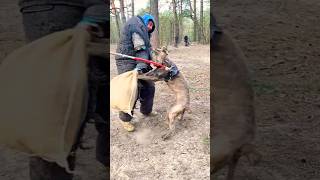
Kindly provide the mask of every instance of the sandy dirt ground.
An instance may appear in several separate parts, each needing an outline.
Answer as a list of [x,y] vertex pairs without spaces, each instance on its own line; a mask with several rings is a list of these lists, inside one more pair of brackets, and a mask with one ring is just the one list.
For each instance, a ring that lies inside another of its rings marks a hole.
[[[111,120],[111,179],[134,179],[145,180],[154,179],[165,180],[200,179],[209,179],[209,168],[210,156],[209,145],[210,119],[210,83],[209,71],[210,59],[209,46],[197,45],[187,47],[181,47],[177,48],[169,47],[169,58],[175,62],[185,77],[190,87],[191,108],[192,112],[187,112],[184,117],[184,120],[177,123],[177,133],[170,139],[164,142],[161,138],[161,134],[166,131],[168,127],[164,123],[164,118],[166,111],[174,102],[174,95],[167,87],[166,82],[156,82],[156,92],[154,104],[154,111],[158,114],[154,117],[143,118],[140,113],[139,109],[135,109],[135,113],[133,121],[136,127],[136,131],[131,133],[126,132],[122,127],[119,119],[117,113],[112,113]],[[111,78],[117,74],[114,57],[112,55],[110,60]],[[115,46],[111,46],[111,51],[115,51]]]
[[[311,180],[320,179],[320,126],[319,122],[320,112],[320,86],[319,82],[320,54],[320,28],[319,24],[320,10],[320,2],[316,0],[267,0],[261,1],[249,0],[216,1],[214,11],[217,20],[224,29],[229,31],[239,44],[246,56],[256,96],[257,137],[255,142],[263,156],[261,163],[256,166],[250,166],[245,158],[241,159],[236,174],[236,180]],[[214,179],[219,180],[224,179],[225,171],[221,171]]]
[[[7,54],[12,52],[15,49],[25,44],[21,16],[18,9],[16,1],[8,0],[1,0],[0,3],[0,63]],[[105,170],[95,159],[95,145],[96,131],[93,125],[89,124],[86,130],[85,138],[86,144],[93,147],[93,149],[82,151],[83,150],[78,151],[78,157],[76,173],[75,180],[105,180],[106,178]],[[0,180],[14,180],[29,179],[28,174],[29,169],[28,166],[28,157],[24,154],[17,152],[11,150],[0,146]]]

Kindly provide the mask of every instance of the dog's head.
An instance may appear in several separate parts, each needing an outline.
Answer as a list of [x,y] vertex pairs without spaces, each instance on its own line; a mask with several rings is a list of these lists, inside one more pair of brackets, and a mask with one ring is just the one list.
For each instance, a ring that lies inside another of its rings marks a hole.
[[163,62],[166,58],[167,57],[169,52],[166,46],[163,46],[163,47],[155,49],[155,52],[154,50],[156,57],[156,61],[162,63],[163,63]]

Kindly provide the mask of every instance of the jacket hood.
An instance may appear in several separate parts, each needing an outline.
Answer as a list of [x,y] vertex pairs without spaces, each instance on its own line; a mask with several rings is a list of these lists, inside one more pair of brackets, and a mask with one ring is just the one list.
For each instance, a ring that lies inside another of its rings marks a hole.
[[155,21],[153,16],[147,13],[146,13],[142,16],[143,22],[145,25],[146,27],[148,23],[150,20],[153,22],[153,27],[150,33],[152,33],[154,31],[155,27]]

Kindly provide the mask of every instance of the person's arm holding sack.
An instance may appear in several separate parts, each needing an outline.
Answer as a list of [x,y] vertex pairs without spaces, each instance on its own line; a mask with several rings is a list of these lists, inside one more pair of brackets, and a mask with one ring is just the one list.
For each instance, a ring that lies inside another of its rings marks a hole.
[[[95,126],[98,133],[96,144],[96,159],[105,166],[108,167],[108,151],[106,138],[107,134],[107,122],[108,116],[106,115],[110,112],[107,109],[107,97],[110,95],[106,92],[109,87],[107,85],[109,79],[107,75],[108,74],[107,65],[108,64],[106,56],[102,56],[90,54],[88,64],[89,74],[88,72],[89,92],[89,97],[87,111],[87,117],[90,117],[86,120],[94,119]],[[85,0],[87,8],[84,13],[82,19],[77,26],[86,30],[90,33],[92,37],[92,42],[96,39],[108,38],[107,35],[107,29],[109,29],[109,18],[107,12],[109,12],[109,9],[107,9],[107,1],[103,0]],[[79,135],[84,133],[85,123],[87,122],[83,122]],[[81,135],[78,138],[78,143],[81,142]]]
[[[150,60],[151,58],[152,60],[152,53],[151,55],[152,49],[152,47],[147,45],[146,43],[150,43],[144,41],[143,37],[142,37],[137,33],[133,33],[131,39],[132,37],[132,42],[134,46],[134,49],[136,53],[136,57],[138,57]],[[154,17],[149,14],[146,14],[142,16],[142,19],[144,24],[147,29],[148,37],[150,41],[151,33],[154,31],[155,27]],[[151,66],[145,63],[143,63],[139,62],[136,67],[137,70],[141,73],[145,73],[151,70],[152,68]]]

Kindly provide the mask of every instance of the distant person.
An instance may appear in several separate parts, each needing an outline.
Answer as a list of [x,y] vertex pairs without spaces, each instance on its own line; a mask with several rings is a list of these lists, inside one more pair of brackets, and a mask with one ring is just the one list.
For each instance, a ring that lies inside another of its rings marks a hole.
[[185,46],[189,46],[190,45],[189,41],[189,37],[186,35],[185,37],[184,35],[184,40]]
[[[152,49],[150,41],[151,34],[156,27],[154,17],[146,12],[143,16],[135,16],[130,18],[124,25],[122,29],[121,34],[120,40],[117,47],[117,52],[123,54],[146,59],[152,59]],[[155,91],[155,84],[151,81],[139,80],[138,82],[140,106],[140,111],[143,115],[147,116],[151,115],[152,110]],[[151,66],[145,63],[119,56],[115,56],[118,73],[121,74],[134,69],[137,69],[139,73],[144,73],[152,69]],[[119,117],[125,130],[129,132],[134,131],[135,127],[131,122],[132,116],[128,114],[123,112],[119,112]]]

